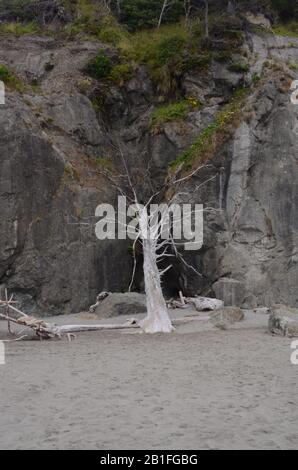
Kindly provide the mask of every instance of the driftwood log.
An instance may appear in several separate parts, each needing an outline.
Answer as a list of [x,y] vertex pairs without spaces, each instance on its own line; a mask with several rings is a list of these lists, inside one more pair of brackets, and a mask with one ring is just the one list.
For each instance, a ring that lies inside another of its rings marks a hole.
[[[138,322],[134,319],[130,319],[122,324],[112,324],[90,325],[59,325],[42,320],[26,314],[20,310],[15,305],[17,302],[13,300],[13,295],[8,300],[7,292],[5,289],[5,300],[0,300],[0,308],[4,308],[4,313],[0,313],[0,318],[7,320],[8,326],[8,332],[13,335],[11,324],[15,324],[25,328],[31,328],[40,339],[54,339],[52,338],[60,339],[66,336],[69,340],[76,335],[73,334],[79,332],[119,329],[139,328]],[[24,334],[22,338],[27,337]],[[21,339],[20,337],[15,339]]]
[[[0,300],[0,308],[4,309],[3,313],[0,313],[0,319],[3,319],[7,321],[9,335],[16,337],[12,340],[15,341],[28,337],[23,331],[28,328],[34,331],[37,336],[41,339],[62,339],[64,336],[70,340],[75,337],[75,333],[91,331],[113,330],[128,329],[142,329],[140,322],[134,318],[128,319],[124,323],[118,324],[71,325],[56,325],[58,324],[48,322],[42,319],[38,319],[31,315],[26,314],[16,307],[17,302],[13,300],[13,295],[8,299],[7,290],[5,290],[5,300]],[[198,320],[205,320],[209,317],[201,317],[193,315],[194,316],[173,320],[173,325],[176,326]],[[14,334],[11,327],[12,323],[23,328],[19,334]],[[185,299],[180,297],[181,301],[176,303],[181,305]],[[184,307],[185,308],[189,300],[186,297]]]

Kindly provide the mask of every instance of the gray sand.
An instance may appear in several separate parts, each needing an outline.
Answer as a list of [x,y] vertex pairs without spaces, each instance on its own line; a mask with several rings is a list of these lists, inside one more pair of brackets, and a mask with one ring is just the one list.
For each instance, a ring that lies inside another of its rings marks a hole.
[[[272,336],[266,332],[267,315],[247,312],[247,320],[225,331],[217,330],[204,319],[181,326],[173,334],[148,336],[134,331],[115,331],[78,334],[76,341],[25,341],[6,344],[6,365],[0,367],[0,448],[17,449],[215,449],[298,449],[298,367],[290,364],[291,339]],[[59,323],[95,322],[87,315],[58,318]],[[5,322],[0,322],[0,338],[5,336]],[[175,317],[190,313],[174,311]]]

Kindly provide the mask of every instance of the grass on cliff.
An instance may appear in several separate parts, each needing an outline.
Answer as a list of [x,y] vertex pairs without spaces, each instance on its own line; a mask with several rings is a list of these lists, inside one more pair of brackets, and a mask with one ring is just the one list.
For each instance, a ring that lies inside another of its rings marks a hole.
[[87,72],[94,78],[99,80],[103,80],[107,82],[112,82],[118,85],[118,86],[122,86],[126,81],[130,80],[133,76],[134,71],[134,67],[132,63],[113,63],[112,59],[102,49],[99,54],[88,63],[87,68]]
[[41,31],[37,24],[34,22],[24,23],[12,22],[10,23],[4,23],[0,24],[0,34],[10,34],[16,36],[30,35],[39,34],[41,33]]
[[137,65],[144,65],[147,69],[150,77],[158,92],[167,97],[176,95],[179,88],[179,83],[183,74],[190,71],[206,69],[211,63],[213,56],[209,49],[200,46],[200,40],[202,33],[199,27],[190,33],[184,24],[178,24],[163,26],[158,30],[142,31],[132,34],[121,36],[116,46],[119,53],[119,63],[113,64],[110,59],[103,57],[104,52],[100,53],[96,64],[94,60],[89,64],[89,70],[94,77],[100,79],[110,80],[116,83],[123,83],[131,78]]
[[273,32],[278,35],[283,36],[294,37],[298,38],[298,21],[293,21],[291,22],[286,24],[282,24],[277,26],[273,28]]
[[176,158],[170,165],[170,169],[174,170],[182,165],[189,168],[195,163],[203,163],[214,154],[216,150],[231,134],[240,121],[246,96],[248,92],[247,89],[239,89],[234,95],[230,102],[224,106],[222,110],[217,115],[213,123],[212,123],[202,131],[189,148]]
[[3,65],[0,64],[0,80],[3,81],[6,86],[10,89],[15,90],[19,92],[23,92],[25,90],[25,86],[22,81],[18,78],[11,72],[7,66]]
[[[234,52],[238,52],[243,40],[243,33],[240,25],[235,25],[224,16],[210,18],[210,40],[205,40],[202,22],[194,21],[187,27],[184,21],[173,24],[164,25],[159,29],[142,30],[132,33],[127,31],[123,26],[119,25],[113,17],[107,15],[100,18],[97,22],[83,17],[73,24],[66,27],[69,33],[76,34],[85,34],[88,39],[93,38],[112,45],[118,50],[119,64],[123,65],[111,75],[117,75],[116,82],[121,82],[121,74],[123,74],[123,81],[129,79],[128,64],[131,64],[131,71],[138,65],[143,65],[147,68],[149,75],[157,90],[164,96],[175,96],[179,88],[180,79],[184,73],[196,70],[206,70],[213,59],[228,57]],[[245,72],[245,66],[236,64],[239,73]],[[103,77],[99,71],[98,78],[106,79],[110,73],[105,73]],[[221,38],[217,39],[218,30]]]
[[189,97],[186,99],[175,103],[171,103],[167,105],[161,106],[155,109],[152,114],[150,120],[150,127],[151,131],[155,132],[159,131],[160,127],[164,124],[168,122],[178,121],[185,119],[188,114],[191,110],[200,106],[199,101],[195,98]]
[[178,88],[179,80],[183,73],[189,70],[194,70],[198,68],[204,68],[210,64],[211,57],[208,51],[200,50],[198,42],[195,48],[193,43],[194,39],[191,33],[187,30],[183,24],[173,24],[175,25],[164,26],[158,30],[137,32],[132,37],[132,45],[131,56],[137,63],[145,65],[153,82],[156,86],[159,92],[165,95],[174,94]]

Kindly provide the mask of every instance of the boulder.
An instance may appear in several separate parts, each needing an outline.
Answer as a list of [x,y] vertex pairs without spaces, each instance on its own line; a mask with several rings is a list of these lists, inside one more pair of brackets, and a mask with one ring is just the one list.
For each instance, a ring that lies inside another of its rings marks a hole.
[[271,27],[271,22],[264,14],[260,13],[254,13],[250,12],[246,14],[246,18],[248,22],[252,25],[257,26],[268,29],[272,28]]
[[223,277],[213,284],[213,289],[217,298],[221,299],[225,305],[232,306],[241,306],[243,302],[245,295],[245,285],[241,282],[237,280],[231,278],[227,278]]
[[212,298],[200,297],[189,299],[185,299],[190,303],[192,303],[197,311],[213,311],[221,308],[224,306],[224,302],[220,300]]
[[240,308],[236,307],[226,307],[218,310],[214,312],[210,313],[210,321],[217,327],[221,329],[227,329],[229,325],[231,325],[237,322],[243,321],[245,317],[244,313]]
[[115,317],[121,315],[127,315],[131,316],[135,314],[142,313],[146,313],[146,298],[144,294],[134,293],[113,293],[109,295],[96,306],[95,313],[99,318],[106,318]]
[[271,312],[268,323],[268,328],[271,333],[278,335],[292,337],[298,337],[298,309],[289,307],[284,305],[279,304],[271,307]]

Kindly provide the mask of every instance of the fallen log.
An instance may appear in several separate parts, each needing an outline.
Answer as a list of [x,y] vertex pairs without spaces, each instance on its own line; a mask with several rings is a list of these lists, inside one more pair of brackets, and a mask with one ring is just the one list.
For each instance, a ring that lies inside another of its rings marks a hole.
[[[83,325],[56,325],[58,324],[48,322],[42,319],[38,319],[33,316],[26,314],[14,306],[16,302],[6,296],[6,301],[0,300],[0,308],[5,307],[5,313],[0,313],[0,317],[8,322],[10,332],[10,324],[12,323],[23,327],[22,334],[25,328],[29,328],[34,331],[37,336],[41,339],[61,339],[66,336],[70,341],[72,337],[75,337],[75,333],[91,331],[113,330],[128,329],[141,329],[140,322],[134,318],[129,319],[120,324],[103,324]],[[204,320],[209,317],[191,316],[173,320],[173,325],[178,325],[188,323],[197,320]],[[19,315],[19,317],[15,318],[9,314],[9,310]],[[18,337],[14,340],[19,340],[25,338],[26,334]]]
[[16,319],[5,314],[0,314],[0,317],[6,320],[24,327],[27,327],[32,329],[40,339],[61,339],[66,336],[69,340],[76,335],[73,333],[90,331],[109,330],[133,328],[139,328],[138,322],[134,319],[131,319],[122,324],[112,324],[90,325],[59,325],[39,320],[31,316],[23,317]]
[[[8,300],[7,290],[5,290],[5,300],[0,300],[0,307],[5,308],[5,313],[0,314],[0,317],[8,322],[8,331],[11,335],[11,323],[13,323],[23,327],[24,328],[31,328],[40,339],[61,339],[62,337],[66,337],[70,340],[75,336],[74,333],[88,331],[111,330],[115,329],[138,328],[139,326],[137,321],[133,318],[128,320],[122,324],[110,324],[88,325],[62,325],[62,326],[42,320],[26,314],[13,305],[17,303],[17,302],[13,300],[13,295]],[[18,314],[17,318],[11,316],[10,311],[14,314]]]

